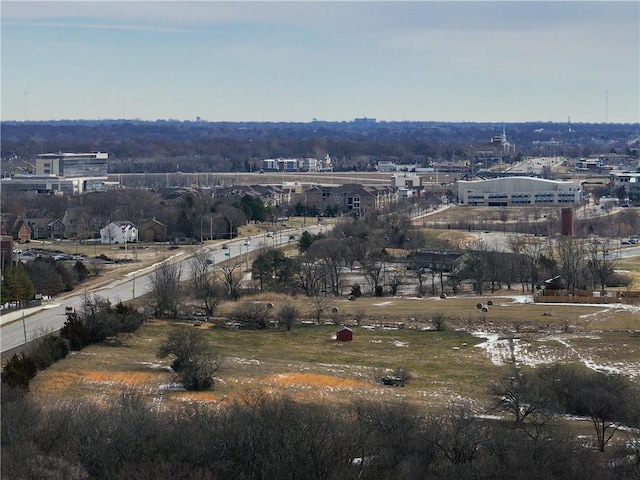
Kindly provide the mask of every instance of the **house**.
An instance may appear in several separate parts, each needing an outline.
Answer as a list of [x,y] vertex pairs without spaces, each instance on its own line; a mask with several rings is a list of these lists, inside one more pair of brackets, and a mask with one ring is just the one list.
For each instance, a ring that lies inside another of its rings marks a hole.
[[138,242],[138,227],[129,221],[113,221],[100,230],[101,243],[105,244],[124,243]]
[[59,239],[66,238],[65,231],[65,225],[60,218],[52,221],[47,224],[47,234],[48,238]]
[[32,230],[27,221],[18,218],[14,220],[14,221],[10,227],[8,234],[12,236],[15,241],[22,242],[26,242],[31,240]]
[[138,234],[141,241],[148,242],[163,242],[167,241],[167,226],[155,219],[155,217],[152,219],[142,223],[139,228]]
[[92,238],[96,238],[99,233],[100,227],[100,222],[94,217],[89,216],[83,208],[73,207],[66,211],[62,219],[62,222],[65,227],[65,236],[68,238],[85,239]]
[[345,326],[342,326],[337,330],[336,335],[336,341],[342,342],[346,342],[354,340],[353,339],[353,331]]
[[27,222],[31,230],[31,239],[36,240],[40,240],[48,238],[48,224],[50,223],[50,219],[46,218],[31,218],[27,220]]

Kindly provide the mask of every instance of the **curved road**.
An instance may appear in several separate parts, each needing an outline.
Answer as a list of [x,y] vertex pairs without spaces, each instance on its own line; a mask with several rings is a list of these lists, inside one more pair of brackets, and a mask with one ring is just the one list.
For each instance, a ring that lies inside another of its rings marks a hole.
[[[38,309],[27,309],[31,314],[20,312],[6,313],[0,327],[0,346],[3,353],[61,328],[66,320],[65,307],[69,306],[79,310],[84,304],[86,296],[96,295],[113,303],[130,300],[146,293],[150,290],[151,278],[156,265],[154,265],[129,274],[124,278],[112,281],[109,284],[78,292],[57,303],[51,303]],[[289,235],[298,235],[306,230],[313,234],[318,233],[322,227],[330,228],[330,226],[314,225],[306,228],[292,229],[274,233],[274,237],[258,236],[246,244],[246,238],[237,239],[226,243],[229,249],[219,249],[219,245],[205,246],[213,266],[231,258],[245,257],[248,264],[248,254],[263,247],[278,246],[291,242]],[[189,275],[189,263],[191,255],[181,252],[165,261],[182,263],[182,279],[186,280]]]

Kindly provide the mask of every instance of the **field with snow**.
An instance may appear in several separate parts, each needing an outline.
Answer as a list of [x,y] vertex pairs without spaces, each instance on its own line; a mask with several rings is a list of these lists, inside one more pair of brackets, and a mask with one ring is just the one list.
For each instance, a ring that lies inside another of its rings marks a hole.
[[[486,405],[489,401],[487,385],[507,373],[511,362],[531,368],[556,362],[579,362],[594,370],[620,373],[640,382],[640,326],[640,307],[621,305],[535,305],[527,295],[505,295],[492,297],[428,298],[361,298],[354,302],[337,301],[333,304],[338,313],[318,326],[306,320],[289,331],[273,328],[266,331],[245,331],[226,328],[224,317],[196,326],[190,322],[179,326],[201,329],[211,343],[225,358],[213,390],[206,392],[184,392],[169,367],[171,359],[157,360],[155,354],[159,344],[175,324],[170,321],[150,321],[118,347],[95,345],[73,354],[37,375],[30,386],[32,394],[43,401],[59,401],[73,397],[91,396],[107,402],[127,389],[135,389],[147,396],[160,408],[193,403],[222,404],[249,391],[259,390],[290,395],[295,398],[340,403],[360,398],[401,399],[426,406],[460,403]],[[382,386],[379,381],[382,376],[391,375],[397,367],[407,369],[413,376],[405,387]],[[347,325],[355,332],[353,342],[336,342],[334,320]],[[431,320],[438,315],[444,318],[444,330],[438,331]],[[487,304],[489,299],[492,304],[485,313],[476,304]],[[274,303],[301,299],[272,298]]]

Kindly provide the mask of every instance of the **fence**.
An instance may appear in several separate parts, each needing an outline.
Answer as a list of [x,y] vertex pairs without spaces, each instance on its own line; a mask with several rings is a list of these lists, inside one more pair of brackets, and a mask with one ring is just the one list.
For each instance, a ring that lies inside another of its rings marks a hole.
[[603,292],[583,291],[578,291],[574,294],[569,294],[559,290],[557,294],[547,291],[533,297],[535,303],[568,303],[591,304],[609,304],[613,303],[636,304],[640,304],[640,291],[607,291]]

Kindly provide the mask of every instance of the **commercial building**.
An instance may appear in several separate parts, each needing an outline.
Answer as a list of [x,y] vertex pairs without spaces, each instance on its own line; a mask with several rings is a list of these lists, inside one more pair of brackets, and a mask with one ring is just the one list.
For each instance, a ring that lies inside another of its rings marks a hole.
[[503,177],[494,179],[465,181],[458,181],[458,204],[472,206],[503,206],[532,205],[547,206],[562,205],[566,206],[580,203],[583,198],[583,191],[581,185],[575,182],[550,180],[528,177]]
[[610,180],[612,191],[615,192],[621,187],[623,187],[630,202],[634,205],[640,205],[640,172],[621,172],[618,171],[614,172],[610,172]]
[[15,191],[28,191],[42,193],[73,195],[78,195],[90,191],[104,190],[108,179],[107,173],[108,167],[108,154],[101,152],[79,153],[59,153],[37,154],[35,169],[35,174],[18,174],[2,179],[2,188]]

